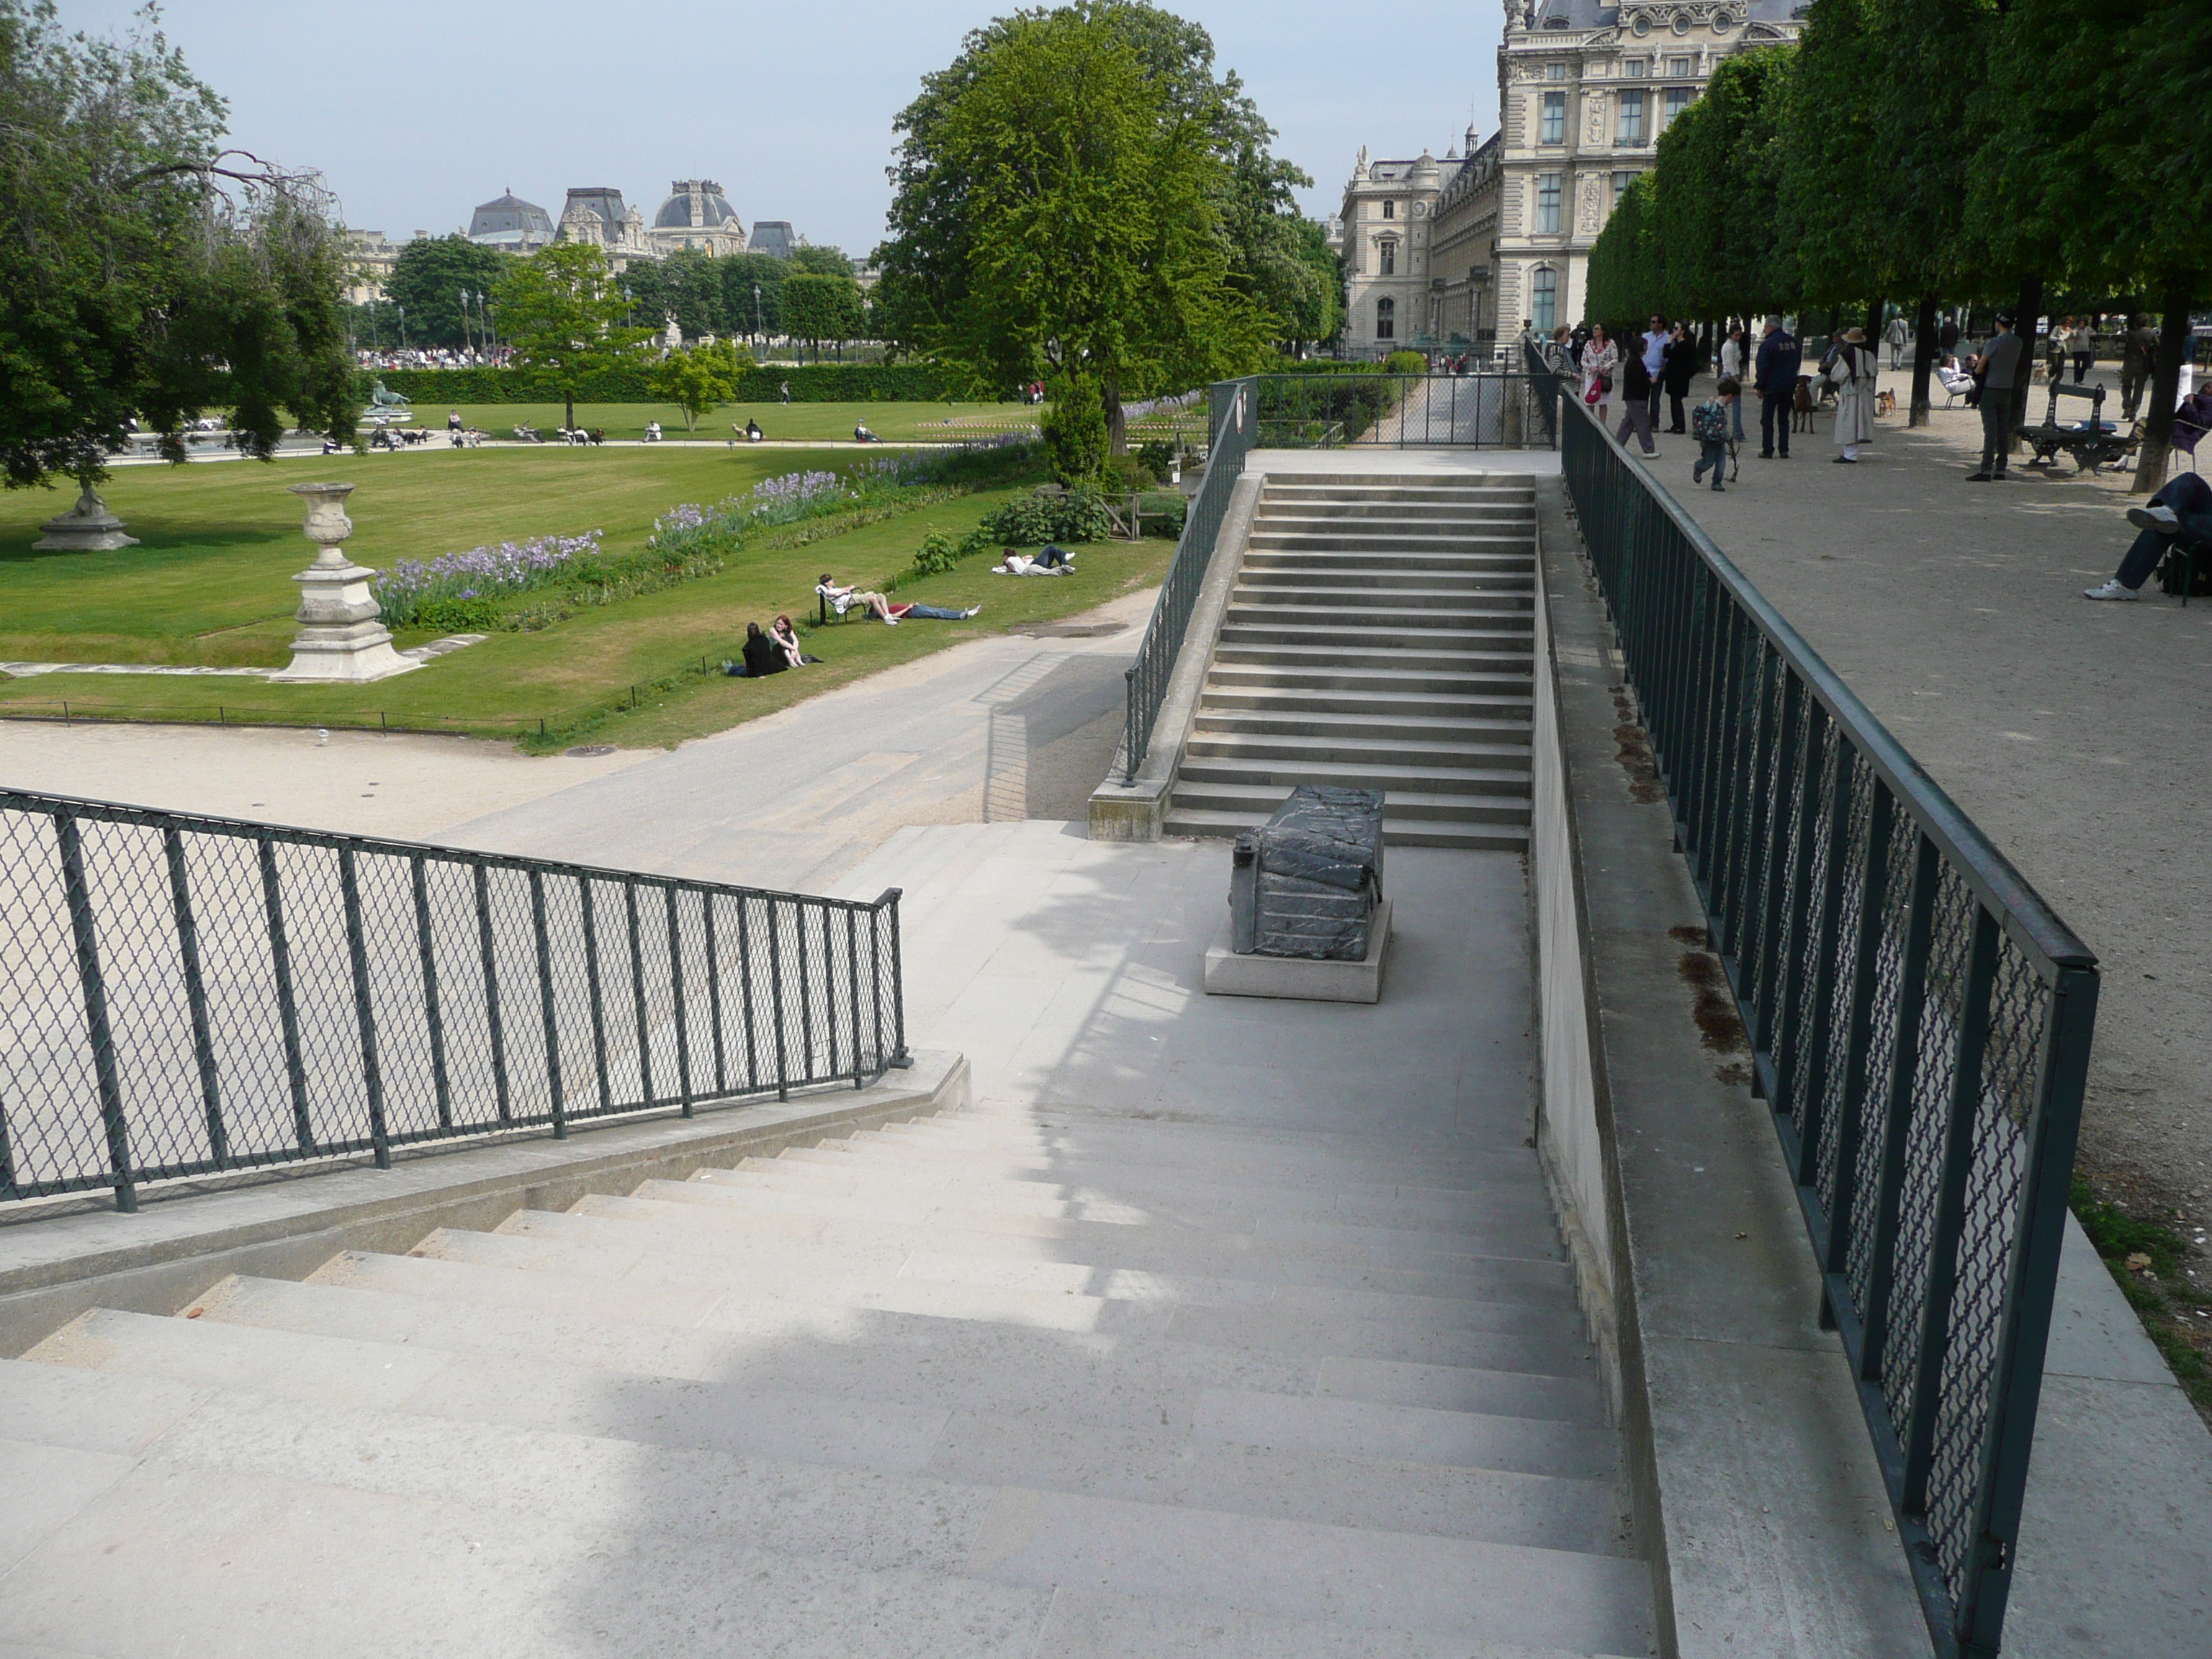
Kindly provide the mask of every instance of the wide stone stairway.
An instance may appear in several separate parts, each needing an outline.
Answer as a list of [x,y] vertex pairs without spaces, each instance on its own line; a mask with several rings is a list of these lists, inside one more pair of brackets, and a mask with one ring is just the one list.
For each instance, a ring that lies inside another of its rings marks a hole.
[[0,1651],[32,1654],[1007,1656],[1007,1659],[1540,1659],[1650,1653],[1650,1572],[1630,1534],[1620,1454],[1526,1126],[1527,976],[1515,932],[1525,902],[1517,860],[1411,848],[1392,872],[1403,923],[1389,995],[1376,1006],[1258,1004],[1197,993],[1197,952],[1227,876],[1218,842],[1107,847],[1036,823],[908,831],[854,881],[908,873],[916,1018],[975,1058],[978,1104],[554,1210],[522,1208],[489,1231],[437,1231],[402,1253],[341,1253],[301,1281],[231,1276],[169,1317],[95,1308],[0,1368],[0,1438],[9,1462]]
[[1391,843],[1522,851],[1528,822],[1534,562],[1534,480],[1524,475],[1276,474],[1268,476],[1185,750],[1166,827],[1172,835],[1227,835],[1264,820],[1297,784],[1331,784],[1384,790],[1386,836]]

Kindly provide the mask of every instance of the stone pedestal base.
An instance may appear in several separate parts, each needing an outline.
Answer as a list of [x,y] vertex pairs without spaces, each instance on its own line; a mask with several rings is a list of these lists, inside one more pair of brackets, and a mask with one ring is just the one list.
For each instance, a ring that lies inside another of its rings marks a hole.
[[1205,956],[1203,983],[1206,994],[1283,999],[1373,1003],[1378,1001],[1391,921],[1391,902],[1386,897],[1379,907],[1370,927],[1368,954],[1362,961],[1336,961],[1237,954],[1231,948],[1231,921],[1225,916]]
[[319,562],[294,578],[302,586],[303,598],[297,618],[303,626],[293,642],[293,659],[284,670],[270,677],[270,683],[369,683],[422,667],[421,660],[403,656],[392,647],[390,632],[378,621],[379,607],[367,585],[375,571],[340,559],[334,563]]
[[33,550],[74,551],[111,550],[140,544],[124,532],[125,522],[111,512],[97,492],[88,488],[70,511],[43,523],[44,536],[33,544]]

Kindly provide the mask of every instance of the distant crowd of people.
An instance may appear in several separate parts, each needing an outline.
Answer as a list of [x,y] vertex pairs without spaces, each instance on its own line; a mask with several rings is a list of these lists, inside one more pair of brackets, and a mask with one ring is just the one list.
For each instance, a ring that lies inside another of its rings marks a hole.
[[455,368],[506,366],[512,357],[512,348],[501,346],[486,349],[356,349],[356,356],[358,367],[368,369]]

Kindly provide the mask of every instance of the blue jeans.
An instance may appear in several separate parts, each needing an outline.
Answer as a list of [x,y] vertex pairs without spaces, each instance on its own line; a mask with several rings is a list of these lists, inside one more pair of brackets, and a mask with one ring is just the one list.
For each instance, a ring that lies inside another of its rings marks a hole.
[[952,620],[964,619],[964,612],[917,604],[910,606],[905,613],[906,618]]
[[1701,439],[1701,458],[1693,467],[1693,483],[1699,479],[1709,466],[1713,473],[1711,488],[1717,491],[1722,490],[1726,470],[1727,441],[1717,439]]
[[2140,532],[2119,566],[2115,580],[2129,590],[2140,590],[2156,568],[2168,548],[2180,542],[2212,541],[2212,488],[2201,475],[2191,472],[2177,475],[2151,497],[2152,504],[2170,507],[2182,525],[2179,536],[2168,536],[2152,530]]

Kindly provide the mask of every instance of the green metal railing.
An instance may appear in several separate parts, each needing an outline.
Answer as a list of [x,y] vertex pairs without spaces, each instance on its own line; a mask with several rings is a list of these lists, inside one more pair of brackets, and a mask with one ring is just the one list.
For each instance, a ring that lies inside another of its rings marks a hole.
[[2037,1411],[2099,987],[2095,957],[1693,521],[1579,404],[1563,416],[1562,465],[1694,878],[1753,1048],[1755,1086],[1770,1106],[1824,1279],[1823,1320],[1839,1330],[1937,1655],[1984,1659],[1999,1648]]

